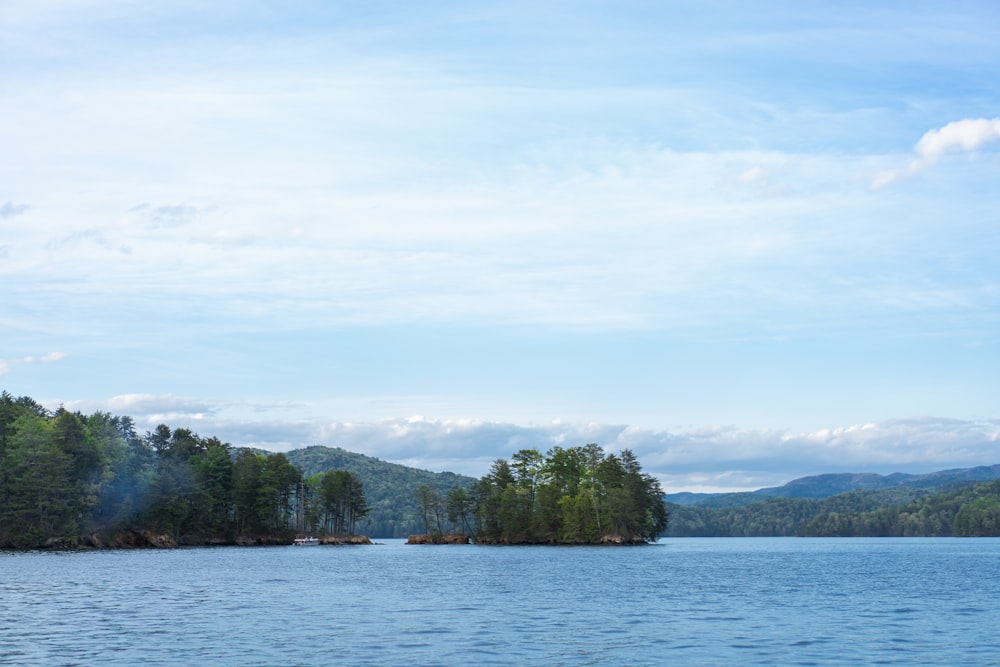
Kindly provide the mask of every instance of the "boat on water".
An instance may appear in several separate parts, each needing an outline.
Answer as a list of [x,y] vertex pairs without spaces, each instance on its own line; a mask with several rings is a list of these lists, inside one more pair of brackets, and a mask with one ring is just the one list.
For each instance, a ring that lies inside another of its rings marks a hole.
[[303,534],[300,534],[295,537],[293,541],[293,545],[298,546],[314,546],[320,544],[319,538],[311,536],[307,536]]

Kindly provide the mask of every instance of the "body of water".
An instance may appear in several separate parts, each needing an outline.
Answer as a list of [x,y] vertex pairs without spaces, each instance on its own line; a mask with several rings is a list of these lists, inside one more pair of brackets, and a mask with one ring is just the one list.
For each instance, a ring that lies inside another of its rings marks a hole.
[[265,547],[126,551],[0,553],[0,665],[469,665],[1000,665],[1000,539],[744,539],[671,539],[646,547],[542,547],[408,546],[397,540],[364,547]]

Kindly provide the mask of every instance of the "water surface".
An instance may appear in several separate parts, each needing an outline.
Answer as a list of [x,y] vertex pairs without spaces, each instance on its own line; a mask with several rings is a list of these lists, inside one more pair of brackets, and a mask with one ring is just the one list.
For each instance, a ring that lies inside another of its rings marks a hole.
[[367,665],[715,665],[730,664],[837,665],[841,664],[1000,665],[1000,539],[809,539],[787,538],[699,539],[669,539],[647,547],[561,547],[409,546],[396,539],[368,547],[239,547],[142,551],[0,553],[0,665],[311,665],[316,663]]

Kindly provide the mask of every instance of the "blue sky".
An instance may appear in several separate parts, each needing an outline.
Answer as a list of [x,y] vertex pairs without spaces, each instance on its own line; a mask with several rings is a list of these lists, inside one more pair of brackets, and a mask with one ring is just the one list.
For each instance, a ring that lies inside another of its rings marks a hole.
[[522,448],[597,442],[613,450],[629,446],[670,491],[757,488],[830,471],[916,472],[1000,462],[996,377],[1000,376],[1000,78],[1000,9],[994,2],[925,3],[495,2],[171,2],[10,0],[0,9],[0,282],[0,388],[50,405],[133,415],[142,430],[163,423],[274,451],[323,443],[435,470],[483,475],[492,460]]

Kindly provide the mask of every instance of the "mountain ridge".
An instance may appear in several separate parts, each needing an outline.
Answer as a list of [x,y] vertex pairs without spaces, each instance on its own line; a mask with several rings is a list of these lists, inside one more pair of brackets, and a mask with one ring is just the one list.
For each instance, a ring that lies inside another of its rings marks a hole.
[[785,498],[820,499],[859,490],[876,490],[894,487],[919,489],[954,488],[1000,479],[1000,464],[988,466],[976,466],[968,468],[956,468],[926,473],[911,474],[898,472],[885,475],[873,473],[827,473],[797,478],[779,487],[769,487],[747,492],[715,493],[700,493],[682,492],[664,495],[665,502],[688,507],[732,507],[760,502],[774,497]]

